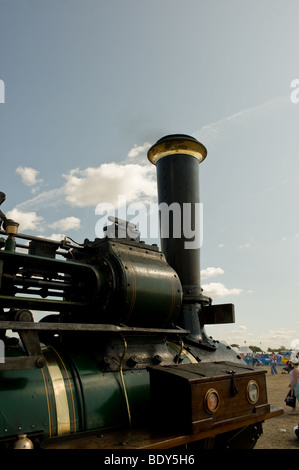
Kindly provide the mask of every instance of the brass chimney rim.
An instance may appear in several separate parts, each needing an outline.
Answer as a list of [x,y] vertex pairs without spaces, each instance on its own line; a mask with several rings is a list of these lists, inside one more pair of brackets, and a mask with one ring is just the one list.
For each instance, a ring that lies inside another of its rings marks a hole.
[[156,165],[159,160],[166,156],[178,154],[183,155],[187,155],[195,157],[200,163],[206,158],[207,154],[207,150],[204,145],[191,136],[183,134],[175,134],[171,135],[168,135],[158,140],[148,151],[148,158],[150,162]]

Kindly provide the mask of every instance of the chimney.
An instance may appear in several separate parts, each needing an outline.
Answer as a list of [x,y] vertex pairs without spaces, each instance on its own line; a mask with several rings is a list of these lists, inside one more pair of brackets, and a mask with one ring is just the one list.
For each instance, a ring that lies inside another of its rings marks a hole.
[[197,298],[201,295],[200,280],[200,238],[201,226],[199,190],[199,165],[205,158],[207,154],[206,148],[195,139],[187,135],[176,134],[164,137],[149,149],[148,157],[151,162],[156,165],[160,224],[161,248],[169,264],[179,275],[184,291],[185,297]]
[[199,164],[206,158],[207,152],[206,148],[193,137],[182,134],[167,135],[159,140],[148,150],[148,159],[156,166],[157,176],[160,228],[161,248],[169,264],[177,273],[183,287],[183,302],[182,309],[179,319],[179,325],[183,328],[189,330],[188,342],[210,349],[216,349],[215,341],[207,337],[203,324],[228,323],[234,322],[234,309],[232,304],[211,306],[211,299],[202,295],[200,279],[200,238],[202,220],[199,193]]

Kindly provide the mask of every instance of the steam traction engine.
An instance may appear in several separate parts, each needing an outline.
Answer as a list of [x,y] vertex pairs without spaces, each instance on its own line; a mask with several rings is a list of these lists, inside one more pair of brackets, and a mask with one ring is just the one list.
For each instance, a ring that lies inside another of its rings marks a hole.
[[[174,224],[169,221],[169,236],[161,239],[162,250],[139,241],[139,235],[130,224],[115,219],[104,238],[77,244],[67,238],[59,242],[17,233],[17,223],[9,219],[1,212],[2,221],[0,259],[0,339],[6,353],[0,362],[0,447],[12,447],[133,449],[176,448],[182,446],[252,448],[262,431],[261,422],[282,413],[282,409],[274,409],[268,405],[264,371],[247,366],[231,348],[206,336],[205,324],[234,322],[234,308],[231,304],[213,305],[211,299],[202,295],[200,284],[200,247],[187,249],[185,233],[173,234]],[[179,204],[182,219],[185,205],[191,206],[190,219],[193,228],[199,201],[199,164],[206,156],[206,149],[194,138],[184,135],[171,135],[160,139],[148,152],[148,159],[156,165],[159,203]],[[34,320],[35,312],[46,312],[41,321]],[[17,243],[16,239],[29,240],[29,245]],[[11,330],[18,334],[18,338],[6,334]]]

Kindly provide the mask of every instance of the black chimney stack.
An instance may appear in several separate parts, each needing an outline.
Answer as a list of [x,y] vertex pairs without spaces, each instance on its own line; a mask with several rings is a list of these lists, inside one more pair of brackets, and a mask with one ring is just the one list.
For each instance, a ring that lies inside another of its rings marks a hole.
[[151,162],[156,165],[157,171],[158,197],[159,206],[161,247],[169,264],[179,275],[184,291],[185,296],[194,296],[198,297],[201,293],[200,284],[200,224],[199,183],[199,163],[205,159],[207,152],[205,147],[192,137],[180,134],[165,136],[149,149],[148,157]]
[[215,343],[206,336],[204,329],[204,323],[222,323],[231,322],[233,316],[231,303],[228,309],[224,306],[211,307],[211,299],[202,295],[200,281],[200,260],[201,228],[202,220],[200,208],[199,189],[199,165],[205,158],[207,154],[206,148],[193,137],[182,134],[167,135],[156,142],[148,151],[148,159],[156,165],[157,175],[161,246],[163,252],[169,264],[177,273],[181,281],[184,293],[182,310],[180,318],[180,326],[190,331],[188,341],[194,344],[210,348],[216,348]]

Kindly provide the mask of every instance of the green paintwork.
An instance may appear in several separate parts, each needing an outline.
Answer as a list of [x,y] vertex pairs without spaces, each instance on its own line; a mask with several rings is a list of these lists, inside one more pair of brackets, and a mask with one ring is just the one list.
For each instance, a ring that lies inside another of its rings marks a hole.
[[6,240],[5,246],[5,250],[13,252],[15,252],[16,248],[16,241],[14,237],[9,236]]
[[0,437],[5,437],[22,433],[28,433],[40,430],[48,434],[49,428],[47,402],[43,377],[41,369],[25,370],[4,371],[0,373]]
[[[65,381],[69,407],[70,427],[70,432],[77,432],[128,424],[128,413],[122,385],[119,372],[102,372],[93,358],[87,353],[72,352],[65,354],[59,351],[59,354],[53,353]],[[56,404],[51,380],[47,365],[43,369],[6,371],[0,372],[0,438],[16,435],[20,433],[29,434],[38,431],[42,431],[45,437],[54,437],[57,433]],[[132,422],[136,423],[139,417],[144,416],[144,409],[149,401],[149,380],[148,371],[144,370],[125,371],[123,374],[132,416]],[[46,385],[48,390],[46,394]]]

